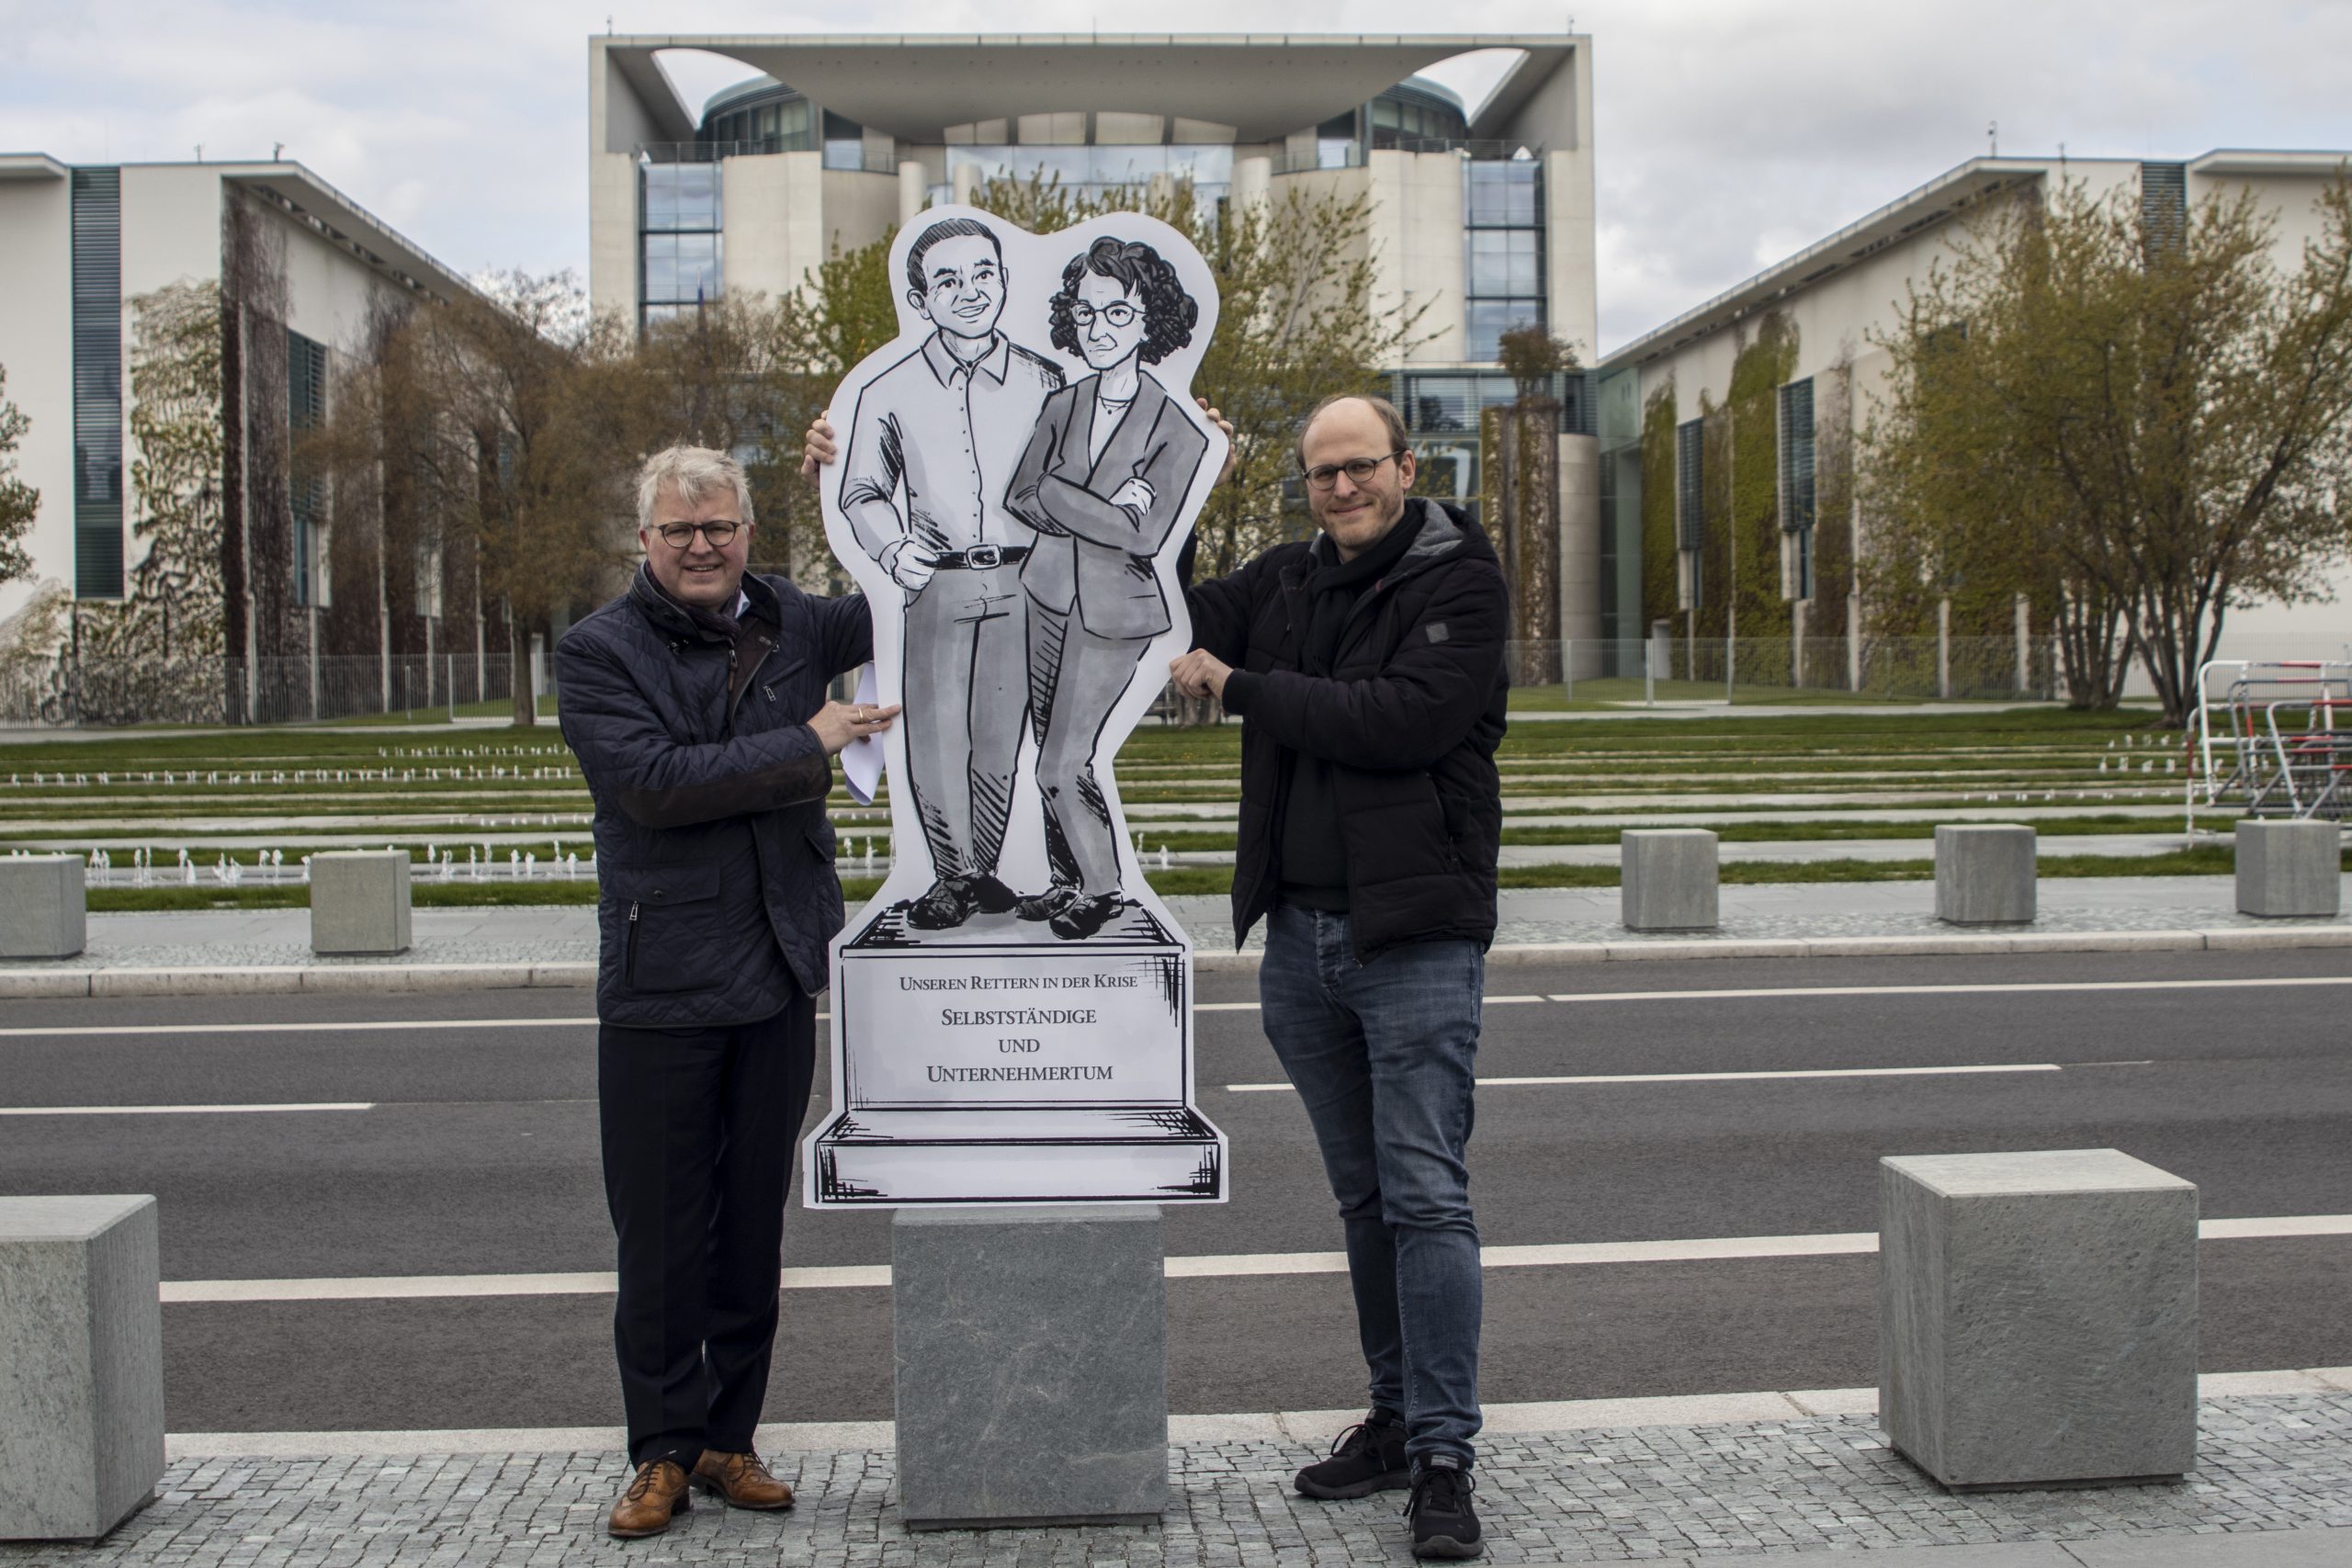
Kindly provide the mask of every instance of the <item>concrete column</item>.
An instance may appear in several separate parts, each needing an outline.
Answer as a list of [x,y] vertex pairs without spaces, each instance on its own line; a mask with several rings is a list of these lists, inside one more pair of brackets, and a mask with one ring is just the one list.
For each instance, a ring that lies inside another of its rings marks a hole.
[[1862,684],[1860,626],[1861,603],[1860,593],[1849,592],[1847,607],[1848,612],[1846,637],[1849,689],[1854,692],[1860,691]]
[[150,1501],[165,1468],[157,1208],[152,1195],[0,1197],[0,1540],[96,1540]]
[[2014,598],[2015,690],[2021,694],[2030,689],[2030,601],[2028,595],[2019,592]]
[[1572,682],[1580,674],[1596,677],[1601,673],[1598,661],[1601,647],[1600,561],[1600,455],[1598,439],[1589,435],[1563,434],[1557,438],[1557,466],[1559,636],[1566,645],[1583,644],[1589,667],[1580,671],[1564,664],[1564,677]]
[[1956,924],[2020,924],[2034,921],[2037,907],[2036,832],[2030,825],[1973,824],[1938,824],[1935,835],[1936,910],[1939,919]]
[[1881,1161],[1879,1414],[1888,1442],[1944,1485],[1957,1489],[2179,1476],[2196,1461],[2199,1194],[2195,1185],[2113,1149],[1887,1157]]
[[2324,820],[2248,820],[2237,821],[2233,831],[2236,907],[2239,912],[2260,917],[2335,918],[2341,910],[2343,834],[2335,823]]
[[1236,213],[1254,209],[1263,211],[1270,206],[1272,160],[1269,157],[1261,155],[1240,158],[1235,162],[1230,196]]
[[965,164],[954,167],[951,176],[954,204],[970,206],[981,182],[979,171],[974,164]]
[[1937,660],[1938,692],[1940,699],[1950,701],[1952,695],[1950,653],[1951,601],[1947,598],[1938,600]]
[[86,939],[85,869],[78,856],[68,854],[0,857],[0,959],[73,957],[84,952]]
[[910,1529],[1156,1521],[1167,1504],[1167,1423],[1164,1256],[1159,1209],[1147,1204],[1063,1207],[898,1210],[891,1233],[898,1461],[902,1517]]
[[904,227],[917,220],[924,208],[928,193],[928,184],[922,163],[903,159],[898,165],[899,224]]

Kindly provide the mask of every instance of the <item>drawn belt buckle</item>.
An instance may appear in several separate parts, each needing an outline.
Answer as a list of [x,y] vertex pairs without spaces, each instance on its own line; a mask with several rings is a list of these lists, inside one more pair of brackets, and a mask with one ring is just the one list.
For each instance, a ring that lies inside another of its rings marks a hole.
[[1002,547],[993,543],[977,545],[967,549],[964,553],[967,565],[973,570],[985,570],[993,569],[1002,564]]

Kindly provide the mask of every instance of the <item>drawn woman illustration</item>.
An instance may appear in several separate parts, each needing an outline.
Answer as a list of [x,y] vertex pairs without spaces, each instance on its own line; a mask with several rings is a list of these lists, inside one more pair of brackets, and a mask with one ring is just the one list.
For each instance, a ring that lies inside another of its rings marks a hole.
[[1172,624],[1153,562],[1180,517],[1188,489],[1207,448],[1207,436],[1145,367],[1190,344],[1199,309],[1170,264],[1148,244],[1104,236],[1069,262],[1050,306],[1052,344],[1081,356],[1092,373],[1050,394],[1010,486],[1005,505],[1038,532],[1020,578],[1030,602],[1027,671],[1052,884],[1015,906],[1022,919],[1045,922],[1065,941],[1091,937],[1125,908],[1119,840],[1096,778],[1093,761],[1102,731],[1150,640]]

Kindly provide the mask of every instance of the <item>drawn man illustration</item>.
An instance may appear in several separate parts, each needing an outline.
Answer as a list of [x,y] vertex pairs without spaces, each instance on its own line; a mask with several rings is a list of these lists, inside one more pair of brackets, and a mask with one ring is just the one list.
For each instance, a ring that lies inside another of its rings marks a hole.
[[1199,310],[1169,262],[1148,244],[1103,236],[1069,263],[1051,305],[1052,342],[1083,358],[1091,373],[1051,395],[1012,481],[1008,506],[1036,528],[1036,544],[1020,579],[1029,596],[1029,679],[1053,886],[1016,906],[1022,919],[1045,921],[1064,941],[1093,936],[1125,907],[1117,835],[1094,769],[1102,731],[1150,641],[1172,625],[1153,561],[1178,521],[1209,440],[1146,368],[1190,344]]
[[1001,244],[986,224],[956,217],[935,222],[916,238],[906,261],[910,302],[934,329],[919,349],[870,382],[859,397],[844,457],[841,505],[859,544],[909,595],[904,622],[904,725],[910,787],[933,868],[933,885],[904,908],[907,924],[921,930],[951,930],[978,914],[1012,909],[1017,895],[996,876],[1009,811],[1027,690],[1028,608],[1019,575],[1035,545],[1035,528],[1004,504],[1012,469],[1063,376],[1051,361],[1012,343],[998,329],[1007,289]]

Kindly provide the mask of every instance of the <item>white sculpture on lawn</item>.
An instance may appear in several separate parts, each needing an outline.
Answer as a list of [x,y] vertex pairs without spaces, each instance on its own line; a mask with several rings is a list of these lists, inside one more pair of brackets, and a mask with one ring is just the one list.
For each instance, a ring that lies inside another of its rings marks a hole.
[[1166,662],[1189,646],[1189,623],[1172,566],[1223,462],[1225,439],[1193,402],[1190,381],[1216,324],[1217,299],[1208,266],[1178,230],[1141,215],[1115,213],[1041,236],[970,208],[934,208],[901,231],[889,256],[901,335],[851,371],[831,404],[844,446],[822,481],[826,533],[874,609],[876,696],[906,710],[886,740],[894,859],[888,880],[832,944],[832,1108],[804,1149],[806,1202],[818,1209],[956,1202],[1223,1201],[1226,1139],[1193,1108],[1192,947],[1136,864],[1110,762],[1164,687]]

